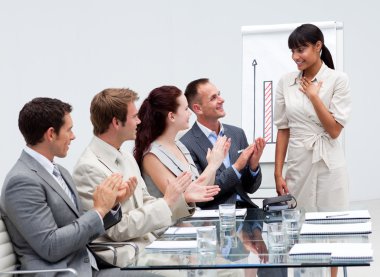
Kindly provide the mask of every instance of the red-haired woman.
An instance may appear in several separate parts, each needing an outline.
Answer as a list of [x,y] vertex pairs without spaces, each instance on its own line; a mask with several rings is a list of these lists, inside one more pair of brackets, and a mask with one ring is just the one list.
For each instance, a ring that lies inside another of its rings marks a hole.
[[183,172],[191,172],[193,183],[184,191],[184,196],[187,202],[202,202],[211,201],[215,195],[219,192],[219,187],[214,185],[215,173],[223,161],[230,147],[230,141],[225,137],[219,138],[213,149],[208,151],[208,166],[204,172],[200,176],[189,152],[183,144],[176,138],[179,131],[187,129],[189,125],[190,112],[186,98],[178,88],[173,86],[162,86],[151,91],[149,95],[144,101],[141,106],[138,115],[141,120],[141,124],[137,128],[136,142],[134,151],[134,155],[142,171],[143,176],[149,191],[154,196],[161,197],[165,191],[168,184]]

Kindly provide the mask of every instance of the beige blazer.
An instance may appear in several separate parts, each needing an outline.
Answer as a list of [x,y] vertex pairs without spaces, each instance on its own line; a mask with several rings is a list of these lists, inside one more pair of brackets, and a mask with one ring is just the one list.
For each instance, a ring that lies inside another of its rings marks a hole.
[[[77,186],[78,192],[83,202],[84,210],[90,210],[93,206],[92,196],[96,186],[100,183],[108,176],[115,172],[123,173],[125,180],[132,176],[137,176],[138,184],[133,195],[123,203],[121,203],[123,216],[121,221],[118,224],[107,230],[106,235],[101,238],[101,241],[127,241],[135,243],[140,251],[157,238],[165,229],[178,219],[189,216],[193,213],[194,207],[189,207],[182,196],[172,211],[164,199],[151,196],[148,192],[136,161],[130,153],[122,153],[113,147],[97,137],[94,137],[82,155],[74,168],[73,178]],[[130,244],[117,249],[118,257],[117,266],[122,267],[126,266],[135,255],[135,250]],[[96,253],[110,263],[113,263],[113,254],[109,251],[100,251]]]

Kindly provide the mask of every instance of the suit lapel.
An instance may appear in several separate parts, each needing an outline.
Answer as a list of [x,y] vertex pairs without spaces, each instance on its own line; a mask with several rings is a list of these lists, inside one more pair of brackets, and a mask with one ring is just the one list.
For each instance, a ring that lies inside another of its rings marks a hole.
[[192,132],[199,146],[204,152],[204,156],[206,156],[207,152],[208,147],[209,148],[211,149],[213,146],[211,143],[199,127],[197,123],[194,123],[193,127],[192,128]]
[[96,137],[94,137],[91,142],[89,146],[94,155],[96,156],[100,163],[101,163],[107,168],[108,168],[111,173],[118,172],[120,172],[116,163],[116,156],[115,156],[111,158],[110,152],[104,149],[103,145],[100,145],[100,139]]
[[[206,155],[207,157],[207,152],[208,148],[212,149],[213,147],[212,143],[209,140],[199,127],[197,123],[194,123],[193,128],[192,126],[192,131],[198,145],[202,150],[204,152],[203,155],[199,155],[197,156],[203,157],[207,165]],[[220,167],[219,166],[218,171],[223,170],[225,170],[225,166],[223,162]]]
[[[29,168],[33,171],[60,196],[73,211],[78,217],[80,216],[79,212],[77,208],[73,202],[70,199],[66,193],[54,178],[47,171],[42,165],[29,155],[27,153],[23,152],[20,158]],[[76,194],[76,189],[73,188],[73,184],[68,184],[74,193],[76,197],[76,202],[78,198],[77,192]],[[67,178],[68,180],[67,176],[62,175],[66,182]],[[61,170],[64,171],[66,170]]]
[[[100,144],[99,138],[94,137],[90,145],[91,150],[97,158],[99,162],[103,164],[111,173],[119,172],[120,173],[124,175],[122,176],[128,177],[136,175],[134,172],[128,172],[130,176],[126,176],[126,172],[127,170],[131,170],[133,169],[128,169],[126,168],[127,164],[127,161],[128,157],[124,154],[120,155],[122,165],[120,167],[125,169],[125,172],[122,172],[119,167],[116,163],[116,155],[115,157],[109,154],[114,151],[110,151]],[[137,197],[134,195],[139,193],[142,194],[141,190],[139,190],[136,188],[134,193],[133,193],[132,197],[134,200],[133,202],[136,208],[143,205],[137,201],[139,200],[137,199],[142,199],[142,195]],[[104,143],[106,142],[101,142]]]
[[[74,194],[75,198],[76,199],[74,199],[76,203],[77,209],[81,215],[83,209],[82,206],[77,190],[72,178],[68,172],[63,168],[60,166],[59,165],[61,173],[61,174],[67,185],[70,189],[73,194]],[[66,195],[68,200],[70,200],[70,205],[72,202],[68,197],[66,193],[64,194]]]
[[124,168],[128,167],[127,170],[128,175],[127,177],[135,176],[137,179],[138,183],[136,188],[132,196],[133,200],[133,208],[138,208],[142,206],[143,206],[143,197],[144,199],[143,192],[143,188],[140,181],[141,175],[134,157],[129,154],[125,153],[123,153],[123,158]]

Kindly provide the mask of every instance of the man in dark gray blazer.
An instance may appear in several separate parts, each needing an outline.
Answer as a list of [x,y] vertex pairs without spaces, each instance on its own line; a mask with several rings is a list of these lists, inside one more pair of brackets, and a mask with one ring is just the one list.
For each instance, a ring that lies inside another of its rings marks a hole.
[[[120,219],[121,209],[110,212],[118,201],[122,201],[130,196],[129,186],[134,186],[129,183],[123,183],[121,175],[115,174],[104,180],[97,188],[93,198],[95,208],[83,214],[81,203],[71,176],[67,170],[53,162],[55,156],[61,158],[66,157],[70,142],[75,138],[72,129],[71,106],[57,99],[45,98],[36,98],[24,105],[19,115],[19,128],[25,139],[27,144],[19,159],[7,175],[1,192],[1,212],[13,244],[15,251],[23,269],[41,269],[72,268],[76,270],[80,276],[126,276],[126,272],[116,268],[100,270],[102,266],[88,249],[87,244],[92,240],[105,233],[105,229],[117,223]],[[42,276],[53,276],[51,273]]]
[[259,188],[262,178],[259,161],[265,146],[265,141],[261,138],[256,139],[254,143],[248,145],[246,135],[242,129],[234,126],[220,123],[219,119],[225,116],[225,112],[223,108],[224,100],[215,86],[208,79],[204,78],[193,81],[189,83],[185,91],[185,95],[188,101],[190,109],[196,114],[197,120],[192,127],[180,140],[189,150],[194,161],[200,173],[206,168],[207,164],[206,156],[208,148],[212,148],[213,144],[216,140],[217,136],[225,135],[231,139],[231,145],[229,153],[223,163],[217,171],[215,183],[219,186],[221,190],[214,200],[206,203],[197,203],[201,208],[208,209],[217,209],[219,204],[226,203],[236,203],[236,208],[248,208],[257,207],[251,200],[247,193],[253,193]]

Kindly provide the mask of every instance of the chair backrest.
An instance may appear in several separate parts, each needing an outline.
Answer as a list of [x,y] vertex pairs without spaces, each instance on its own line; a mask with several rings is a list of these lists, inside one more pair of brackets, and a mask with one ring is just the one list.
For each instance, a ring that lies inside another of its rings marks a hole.
[[0,214],[0,277],[10,277],[15,275],[17,276],[27,274],[38,274],[38,273],[51,275],[51,273],[55,273],[59,272],[63,273],[67,273],[71,276],[79,276],[76,270],[71,268],[57,269],[33,270],[17,270],[17,259],[9,236],[5,225]]
[[0,271],[7,271],[14,270],[16,267],[16,256],[14,252],[12,244],[4,223],[0,215]]

